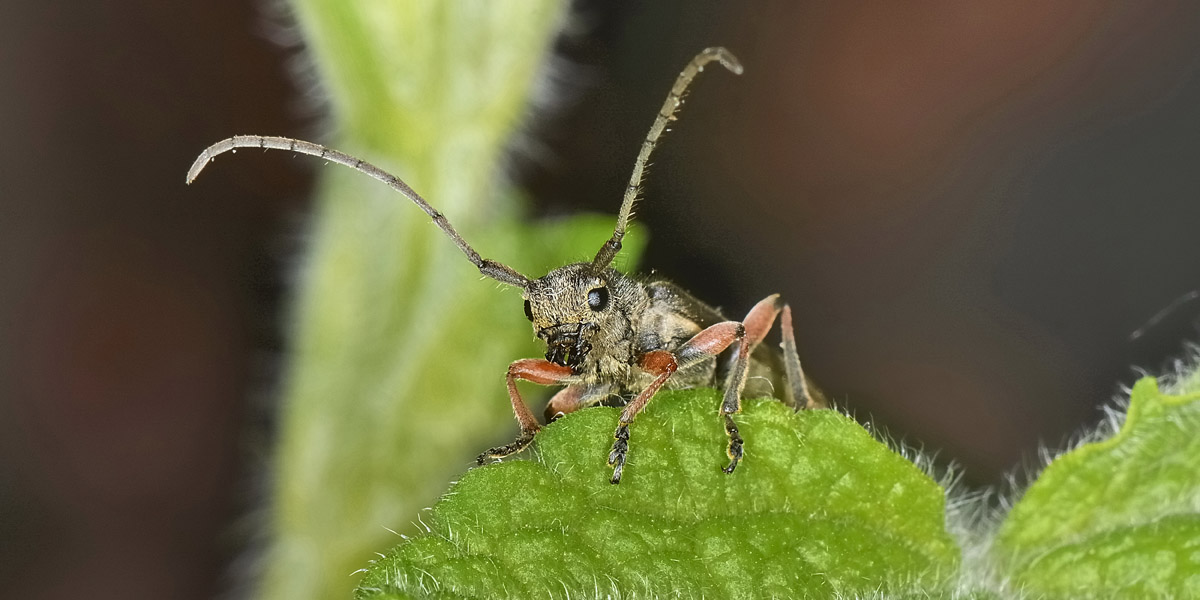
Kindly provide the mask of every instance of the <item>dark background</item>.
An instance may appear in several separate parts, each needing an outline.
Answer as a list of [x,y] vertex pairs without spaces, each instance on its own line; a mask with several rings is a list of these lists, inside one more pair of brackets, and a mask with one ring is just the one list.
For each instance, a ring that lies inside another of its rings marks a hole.
[[[516,156],[513,167],[545,215],[581,210],[615,211],[638,145],[676,72],[700,48],[721,43],[735,51],[748,68],[740,79],[713,69],[700,79],[676,126],[657,152],[637,218],[653,235],[644,263],[738,316],[765,294],[780,291],[792,302],[805,367],[841,405],[966,466],[972,483],[994,483],[1044,442],[1054,446],[1100,416],[1096,409],[1137,376],[1132,366],[1161,370],[1195,336],[1200,302],[1185,304],[1135,342],[1128,335],[1176,298],[1200,286],[1200,7],[1190,3],[946,2],[923,3],[685,3],[582,2],[573,33],[556,44],[573,62],[562,112],[528,124],[544,150]],[[183,187],[183,171],[204,145],[237,132],[306,136],[321,117],[291,81],[284,30],[253,3],[132,0],[91,4],[55,0],[0,4],[0,306],[0,592],[4,598],[206,598],[227,587],[231,561],[248,537],[238,518],[256,502],[282,345],[279,327],[284,265],[297,249],[290,239],[306,209],[313,165],[279,156],[247,168],[214,170],[201,187]]]

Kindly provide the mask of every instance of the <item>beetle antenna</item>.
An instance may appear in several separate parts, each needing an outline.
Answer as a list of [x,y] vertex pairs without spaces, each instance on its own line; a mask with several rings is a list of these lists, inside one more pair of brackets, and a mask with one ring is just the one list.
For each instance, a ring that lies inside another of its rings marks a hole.
[[665,131],[667,123],[675,118],[674,114],[682,103],[682,97],[690,83],[706,64],[715,60],[734,74],[741,74],[744,69],[735,56],[723,47],[711,47],[705,49],[695,56],[685,67],[676,80],[654,121],[638,153],[629,183],[625,191],[623,200],[612,237],[602,246],[593,261],[593,268],[598,271],[607,267],[615,257],[621,248],[621,241],[626,232],[633,206],[640,192],[640,187],[650,154]]
[[190,185],[210,161],[220,154],[242,148],[254,148],[284,150],[312,156],[354,169],[384,183],[413,202],[430,217],[433,221],[459,248],[483,275],[504,283],[525,289],[530,283],[529,278],[504,264],[482,258],[458,233],[446,218],[401,179],[366,161],[312,142],[282,137],[247,135],[228,138],[209,146],[197,158],[188,171],[186,181]]

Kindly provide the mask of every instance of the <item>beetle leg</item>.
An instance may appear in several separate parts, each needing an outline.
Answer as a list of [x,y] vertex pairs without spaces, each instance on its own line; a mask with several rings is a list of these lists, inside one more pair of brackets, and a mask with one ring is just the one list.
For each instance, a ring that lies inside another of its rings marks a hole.
[[654,395],[677,370],[689,367],[705,359],[718,355],[734,342],[744,337],[744,328],[742,323],[727,321],[712,325],[698,333],[685,343],[674,353],[662,350],[648,352],[640,357],[639,366],[648,373],[655,375],[655,379],[632,400],[622,411],[614,436],[615,440],[607,463],[615,469],[611,481],[614,485],[620,482],[628,450],[629,426]]
[[608,458],[608,464],[614,468],[611,483],[616,484],[620,482],[628,451],[629,427],[638,413],[642,410],[652,397],[678,368],[676,356],[668,351],[659,350],[649,352],[641,357],[639,365],[643,370],[656,375],[655,379],[644,389],[623,409],[614,436],[615,440]]
[[571,383],[573,372],[570,367],[558,365],[542,359],[521,359],[510,364],[506,377],[508,392],[513,409],[521,430],[517,439],[510,444],[490,449],[477,457],[477,463],[482,465],[490,458],[499,459],[524,450],[532,441],[540,426],[537,419],[524,402],[516,385],[516,380],[523,380],[545,385]]
[[800,363],[795,338],[790,307],[785,304],[782,309],[781,325],[783,360],[788,383],[785,394],[790,397],[786,400],[795,410],[825,408],[827,404],[820,394],[815,393],[808,384]]
[[602,385],[596,386],[589,386],[581,384],[567,386],[556,393],[545,406],[544,416],[547,423],[555,420],[565,415],[585,407],[597,404],[607,397],[612,390],[611,386]]
[[781,304],[778,294],[774,294],[758,302],[746,316],[743,322],[745,332],[734,355],[734,365],[728,376],[720,412],[729,439],[727,453],[731,462],[724,470],[728,474],[735,470],[743,455],[743,442],[738,429],[731,415],[741,411],[741,397],[749,367],[749,358],[754,349],[765,337],[780,311]]

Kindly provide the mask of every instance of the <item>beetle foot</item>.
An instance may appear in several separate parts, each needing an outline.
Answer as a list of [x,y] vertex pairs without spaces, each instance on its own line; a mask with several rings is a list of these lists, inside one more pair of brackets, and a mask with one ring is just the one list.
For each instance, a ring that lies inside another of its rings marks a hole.
[[613,474],[611,480],[611,484],[619,484],[622,476],[628,450],[628,444],[629,436],[628,423],[620,423],[617,428],[614,434],[615,440],[608,458],[608,465],[614,468]]
[[520,452],[527,448],[532,442],[537,431],[523,433],[513,442],[504,446],[492,448],[480,454],[476,460],[478,465],[482,465],[486,464],[488,460],[498,460]]
[[729,441],[727,449],[727,454],[731,460],[730,464],[722,470],[726,473],[731,474],[736,468],[743,456],[743,450],[744,442],[740,435],[738,428],[730,414],[724,414],[726,432],[729,437]]

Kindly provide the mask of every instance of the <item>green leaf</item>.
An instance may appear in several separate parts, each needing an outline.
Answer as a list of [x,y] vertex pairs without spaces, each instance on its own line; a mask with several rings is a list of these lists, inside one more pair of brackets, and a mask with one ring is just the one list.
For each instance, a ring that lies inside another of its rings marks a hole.
[[716,412],[718,392],[706,389],[659,393],[631,429],[629,462],[621,485],[611,485],[606,460],[618,418],[617,408],[590,408],[571,414],[545,428],[535,440],[536,460],[517,460],[470,470],[424,519],[428,532],[403,544],[372,566],[359,589],[357,598],[548,598],[585,597],[828,598],[870,593],[903,593],[941,589],[956,573],[960,553],[945,529],[944,491],[929,477],[841,413],[826,410],[795,413],[774,400],[749,400],[737,422],[746,441],[746,459],[733,475],[724,474],[726,436]]
[[1174,396],[1161,393],[1154,378],[1144,378],[1134,386],[1123,425],[1113,437],[1081,446],[1055,459],[1012,509],[997,536],[996,551],[1015,583],[1032,593],[1057,598],[1200,598],[1200,434],[1200,393]]

